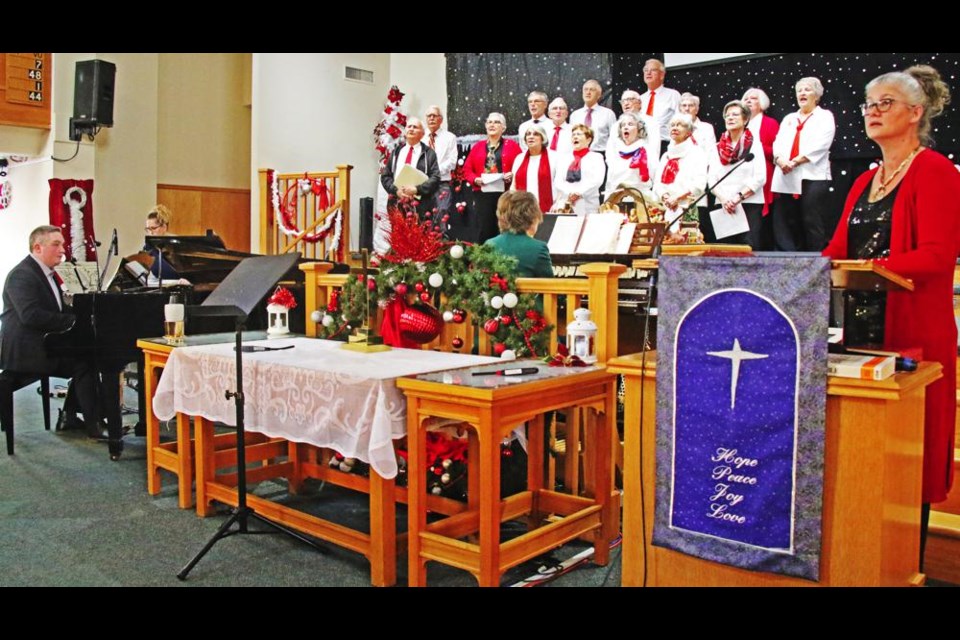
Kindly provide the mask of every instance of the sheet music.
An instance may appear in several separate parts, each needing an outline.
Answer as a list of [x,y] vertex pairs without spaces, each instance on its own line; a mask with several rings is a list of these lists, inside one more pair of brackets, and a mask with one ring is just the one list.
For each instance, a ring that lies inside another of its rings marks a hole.
[[734,214],[728,214],[722,207],[709,212],[715,233],[717,240],[748,232],[750,229],[746,214],[742,206],[739,203]]
[[57,265],[54,269],[60,276],[68,292],[72,294],[79,294],[91,291],[96,291],[98,281],[99,269],[96,262],[77,262],[75,266],[73,263],[64,263]]
[[564,255],[574,254],[582,231],[585,220],[585,217],[570,215],[560,215],[556,216],[556,223],[548,243],[548,249],[551,254]]
[[611,254],[616,252],[617,242],[623,222],[623,216],[615,213],[599,213],[586,216],[586,220],[581,238],[576,252],[582,254]]
[[480,175],[481,181],[481,192],[499,192],[501,193],[505,191],[505,182],[502,173],[493,174],[491,173],[486,173]]
[[397,173],[395,177],[394,183],[396,187],[417,187],[427,181],[429,178],[426,174],[411,165],[404,164]]

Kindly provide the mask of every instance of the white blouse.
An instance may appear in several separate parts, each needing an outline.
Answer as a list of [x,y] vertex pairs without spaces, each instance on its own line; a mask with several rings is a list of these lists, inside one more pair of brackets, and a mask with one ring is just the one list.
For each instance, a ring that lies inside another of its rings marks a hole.
[[[748,204],[764,204],[764,196],[763,189],[766,179],[766,162],[762,145],[757,137],[754,137],[751,147],[747,152],[753,151],[754,159],[738,167],[722,182],[711,191],[718,199],[729,200],[746,191],[753,191],[752,195],[741,202]],[[721,165],[719,154],[714,146],[713,158],[710,163],[709,178],[710,184],[715,184],[729,171],[733,165]]]
[[554,189],[556,195],[555,206],[564,206],[567,202],[567,197],[572,194],[578,194],[582,197],[574,204],[574,212],[580,216],[597,212],[600,206],[599,191],[604,179],[606,168],[603,157],[599,154],[594,152],[589,152],[581,161],[581,179],[576,182],[566,182],[568,170],[574,159],[573,154],[562,154],[557,159]]
[[630,168],[631,158],[622,158],[621,153],[632,153],[646,144],[646,140],[639,140],[631,145],[626,145],[618,138],[609,146],[606,153],[607,177],[604,193],[609,196],[622,184],[640,190],[652,188],[654,173],[649,160],[653,157],[647,148],[647,163],[650,179],[644,183],[641,179],[640,171],[635,168]]
[[[558,156],[546,148],[539,156],[531,156],[527,166],[526,181],[526,191],[533,194],[539,203],[539,166],[544,153],[546,153],[549,161],[551,184],[554,182],[557,169]],[[518,190],[516,177],[525,157],[528,152],[524,152],[516,157],[512,169],[514,175],[511,190]],[[557,196],[555,188],[552,196],[555,201]]]
[[[685,194],[689,194],[685,200],[689,203],[701,196],[704,192],[707,181],[707,156],[701,148],[694,144],[692,140],[688,139],[679,145],[672,142],[661,159],[654,185],[654,192],[662,199],[666,196],[673,198]],[[663,184],[663,175],[668,163],[671,159],[679,159],[678,172],[672,184]]]
[[[835,119],[831,112],[818,106],[806,119],[800,138],[799,155],[807,158],[809,162],[802,164],[789,174],[785,175],[779,166],[775,167],[772,182],[772,192],[788,194],[802,194],[802,180],[832,180],[829,153],[836,131]],[[787,115],[783,120],[773,147],[774,159],[791,160],[791,154],[797,128],[801,121],[801,115],[797,112]]]

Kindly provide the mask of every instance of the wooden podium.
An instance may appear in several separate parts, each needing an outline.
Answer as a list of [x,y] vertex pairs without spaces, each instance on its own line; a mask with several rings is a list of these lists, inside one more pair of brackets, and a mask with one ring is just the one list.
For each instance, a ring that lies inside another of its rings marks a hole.
[[[922,476],[924,399],[926,387],[942,376],[940,364],[923,362],[915,373],[900,374],[881,382],[834,378],[828,380],[820,582],[813,582],[786,576],[753,572],[692,557],[651,544],[654,519],[656,465],[656,353],[647,353],[645,364],[640,354],[609,360],[608,371],[625,376],[625,412],[622,586],[902,586],[923,584],[924,575],[917,573]],[[644,395],[641,416],[641,387]]]

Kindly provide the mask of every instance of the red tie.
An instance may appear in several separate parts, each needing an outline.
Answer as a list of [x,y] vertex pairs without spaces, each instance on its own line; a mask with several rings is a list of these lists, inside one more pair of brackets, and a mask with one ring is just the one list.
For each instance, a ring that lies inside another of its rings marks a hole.
[[54,271],[51,274],[51,275],[58,286],[62,286],[64,281],[58,272]]
[[800,139],[802,131],[806,123],[812,116],[812,114],[802,121],[798,121],[796,132],[791,152],[790,160],[792,160],[800,155]]
[[[430,135],[430,143],[429,145],[431,149],[435,149],[436,132],[432,132]],[[412,152],[412,147],[411,150]],[[409,164],[409,159],[408,162]]]
[[649,116],[653,116],[654,112],[655,97],[656,93],[655,91],[651,91],[650,100],[649,99],[646,115]]
[[592,127],[592,116],[593,108],[591,107],[592,108],[588,108],[584,123],[587,127]]
[[409,149],[405,162],[405,164],[409,165],[412,164],[413,155],[414,151],[414,147],[410,145]]
[[561,127],[556,125],[555,129],[550,146],[550,150],[556,151],[558,144],[559,136],[561,132]]

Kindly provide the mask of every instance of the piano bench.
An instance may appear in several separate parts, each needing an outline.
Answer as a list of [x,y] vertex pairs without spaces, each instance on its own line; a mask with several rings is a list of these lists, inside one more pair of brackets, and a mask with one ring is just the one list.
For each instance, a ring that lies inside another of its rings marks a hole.
[[16,373],[7,371],[0,371],[0,426],[5,433],[7,454],[14,455],[14,405],[13,394],[18,390],[39,381],[43,412],[45,430],[50,431],[50,412],[49,377],[44,375]]

